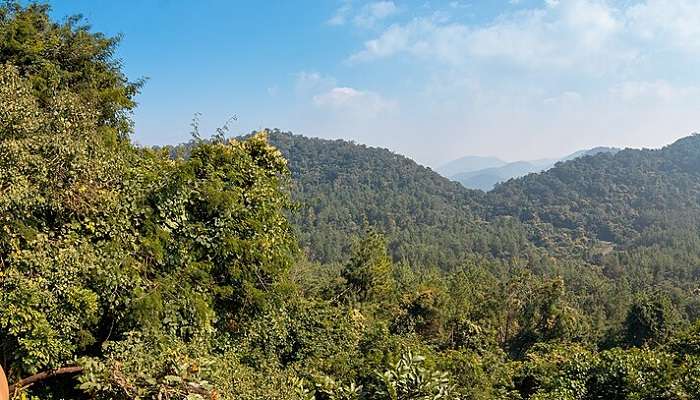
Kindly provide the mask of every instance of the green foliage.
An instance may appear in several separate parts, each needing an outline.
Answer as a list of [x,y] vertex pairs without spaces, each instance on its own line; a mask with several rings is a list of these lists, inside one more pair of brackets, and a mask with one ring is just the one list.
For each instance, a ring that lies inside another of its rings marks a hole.
[[57,92],[68,91],[77,94],[85,104],[90,104],[99,128],[94,134],[106,134],[125,139],[131,128],[129,114],[136,106],[134,99],[142,82],[130,83],[121,70],[121,65],[113,56],[119,39],[108,37],[100,33],[92,33],[79,16],[69,17],[61,24],[53,22],[49,17],[49,5],[31,4],[25,8],[13,0],[0,5],[0,64],[15,65],[22,77],[26,79],[41,106],[49,104]]
[[350,245],[348,238],[362,235],[368,226],[386,235],[390,255],[395,260],[431,266],[444,266],[455,265],[462,259],[464,246],[476,241],[475,232],[479,227],[470,208],[474,203],[471,192],[406,158],[382,149],[372,148],[339,140],[333,141],[307,138],[273,130],[270,134],[270,142],[280,149],[289,162],[294,184],[293,196],[300,209],[290,217],[297,227],[301,244],[311,258],[325,263],[343,261]]
[[531,399],[677,399],[694,398],[697,389],[687,383],[694,382],[696,373],[691,371],[697,365],[695,359],[687,359],[675,363],[671,354],[647,349],[614,349],[597,353],[579,346],[570,345],[542,346],[538,347],[537,351],[529,354],[527,361],[519,372],[518,385],[524,397]]
[[[188,160],[170,160],[167,153],[137,149],[124,137],[116,142],[110,133],[126,133],[119,126],[120,113],[129,108],[102,97],[120,90],[101,85],[110,81],[128,92],[117,65],[109,59],[114,42],[70,24],[61,26],[49,22],[46,7],[8,5],[1,8],[0,34],[17,40],[0,44],[0,58],[12,64],[0,64],[0,328],[0,359],[11,381],[41,371],[74,364],[86,356],[100,361],[116,348],[123,357],[141,361],[136,346],[128,356],[128,337],[137,333],[189,341],[201,336],[237,331],[253,314],[277,304],[284,291],[282,280],[294,257],[296,245],[285,215],[288,207],[286,160],[260,134],[245,141],[223,141],[198,145]],[[56,72],[55,85],[45,89],[37,83],[49,72]],[[46,40],[79,59],[51,53]]]
[[591,398],[603,398],[616,399],[637,398],[641,399],[650,398],[667,399],[688,398],[678,386],[676,382],[679,371],[673,362],[672,357],[666,354],[642,349],[635,349],[625,352],[618,349],[602,353],[594,366],[593,378],[589,388]]
[[[309,139],[275,131],[227,141],[220,129],[214,138],[164,150],[136,148],[128,139],[130,112],[138,85],[127,81],[113,55],[116,40],[91,31],[74,17],[61,24],[51,22],[46,5],[0,5],[0,362],[14,384],[32,374],[72,365],[83,368],[75,375],[56,375],[17,390],[16,398],[139,399],[277,399],[281,400],[538,399],[691,399],[700,397],[700,302],[697,298],[700,239],[698,210],[700,137],[690,137],[659,151],[632,151],[576,159],[545,173],[507,182],[488,194],[467,190],[396,154],[340,141]],[[299,253],[296,232],[304,251]]]
[[348,293],[347,297],[360,302],[381,302],[385,300],[393,293],[394,287],[392,269],[392,262],[387,253],[385,240],[380,234],[370,231],[361,241],[354,246],[353,253],[349,261],[340,274],[346,281]]
[[666,341],[670,335],[678,326],[681,319],[677,311],[673,306],[668,298],[662,293],[640,295],[636,301],[632,304],[625,322],[625,342],[631,345],[638,346],[662,343]]
[[[128,267],[122,268],[119,257],[111,251],[124,227],[115,225],[123,216],[118,196],[124,184],[121,180],[122,167],[129,157],[97,138],[86,134],[96,126],[91,112],[70,93],[62,93],[56,96],[46,110],[39,108],[27,84],[12,66],[0,67],[0,80],[3,84],[0,90],[0,113],[7,118],[0,135],[1,168],[0,183],[3,195],[0,199],[0,220],[3,228],[0,234],[0,265],[4,266],[0,273],[0,303],[5,310],[12,310],[0,317],[4,359],[13,361],[10,375],[48,366],[55,367],[70,360],[73,352],[83,349],[94,341],[98,322],[107,304],[100,302],[100,295],[109,283],[105,281],[107,273],[128,274]],[[128,286],[126,277],[111,276],[121,284]]]
[[257,365],[254,369],[242,362],[240,354],[230,344],[213,342],[208,335],[198,337],[186,343],[177,338],[131,334],[123,341],[109,344],[105,349],[105,356],[100,359],[92,358],[80,360],[86,371],[79,376],[79,388],[92,398],[103,399],[145,399],[149,398],[170,399],[259,399],[297,400],[309,399],[310,391],[304,388],[304,380],[272,366]]
[[700,321],[695,321],[695,323],[686,329],[678,329],[674,331],[672,335],[666,343],[664,343],[664,346],[669,353],[676,354],[680,357],[691,356],[700,356]]
[[[583,333],[582,318],[577,314],[577,310],[567,304],[563,298],[565,294],[564,282],[561,278],[547,279],[541,282],[526,275],[517,277],[508,283],[507,318],[504,336],[509,343],[512,354],[519,356],[526,352],[529,347],[535,344],[555,340],[570,340],[578,337]],[[512,334],[513,329],[518,333]]]
[[398,362],[380,371],[375,371],[366,387],[353,382],[344,385],[327,376],[323,377],[316,385],[316,396],[321,399],[328,400],[378,400],[383,399],[400,400],[445,399],[458,398],[458,393],[450,382],[449,373],[438,371],[425,365],[425,358],[408,351],[402,354]]
[[361,386],[357,386],[354,382],[347,385],[343,385],[338,383],[331,378],[326,376],[327,377],[323,377],[322,381],[316,384],[316,397],[326,400],[358,400],[362,399],[363,387]]
[[425,359],[408,351],[392,368],[378,375],[380,381],[375,390],[375,397],[396,400],[432,400],[456,398],[455,391],[451,384],[447,373],[427,369],[422,366]]
[[524,398],[537,399],[581,399],[586,395],[588,376],[595,357],[595,353],[577,344],[562,343],[554,344],[538,344],[528,353],[525,361],[516,375],[517,386]]

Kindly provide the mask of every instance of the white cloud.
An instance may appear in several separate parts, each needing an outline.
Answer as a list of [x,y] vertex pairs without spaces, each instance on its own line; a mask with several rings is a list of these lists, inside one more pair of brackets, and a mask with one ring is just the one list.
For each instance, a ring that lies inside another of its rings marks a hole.
[[365,61],[404,53],[426,59],[455,65],[469,63],[476,59],[487,59],[498,58],[524,67],[539,68],[545,66],[554,66],[563,68],[587,66],[591,67],[616,66],[634,59],[635,53],[621,46],[617,35],[624,24],[619,19],[617,10],[602,1],[584,0],[571,0],[560,2],[549,0],[545,7],[503,14],[490,23],[482,26],[472,26],[462,23],[452,23],[432,17],[417,18],[404,24],[393,24],[377,37],[364,43],[364,48],[350,57],[351,61]]
[[464,50],[466,49],[469,30],[466,26],[458,24],[439,25],[434,18],[418,18],[404,25],[395,24],[386,29],[378,38],[365,42],[364,49],[352,55],[350,61],[356,62],[388,57],[403,53],[423,58],[437,58],[440,62],[459,63],[464,59]]
[[631,6],[627,11],[626,15],[629,28],[637,35],[645,40],[650,41],[662,46],[696,54],[700,51],[700,2],[696,0],[648,0]]
[[351,11],[351,6],[349,2],[346,2],[340,6],[336,11],[333,16],[332,16],[325,22],[329,25],[336,26],[341,26],[345,24],[348,18]]
[[396,102],[385,99],[378,94],[370,91],[362,91],[348,87],[335,87],[328,91],[318,94],[313,97],[313,102],[316,107],[342,112],[349,112],[353,114],[360,114],[366,117],[373,117],[387,111],[395,110],[397,106]]
[[363,28],[373,28],[377,23],[390,17],[398,12],[398,8],[394,2],[389,0],[376,1],[368,3],[362,6],[353,17],[353,8],[350,1],[346,0],[326,22],[328,25],[337,26],[342,26],[349,22],[358,27]]
[[365,28],[373,27],[376,23],[397,13],[398,9],[393,1],[377,1],[365,5],[357,16],[355,16],[354,21],[355,25]]
[[303,95],[307,95],[311,93],[315,93],[327,90],[335,86],[336,86],[336,80],[332,77],[323,75],[317,72],[311,72],[303,71],[296,74],[296,80],[295,84],[297,93]]
[[[380,137],[395,150],[431,164],[471,153],[494,154],[513,159],[556,156],[599,145],[630,146],[661,146],[700,128],[700,78],[695,72],[700,66],[700,0],[541,0],[538,6],[530,6],[531,2],[519,2],[518,7],[503,6],[501,14],[487,21],[460,15],[459,3],[448,3],[438,10],[432,7],[414,10],[419,16],[406,19],[407,12],[366,40],[349,58],[357,71],[372,71],[374,60],[385,60],[379,70],[391,69],[398,82],[406,81],[402,69],[408,65],[413,77],[425,76],[423,81],[413,79],[395,113],[374,113],[381,117],[348,127],[350,119],[338,117],[327,125],[331,130],[348,134],[359,130],[367,137]],[[357,90],[335,86],[316,95],[313,102],[319,110],[336,110],[340,116],[355,104],[372,103]],[[394,131],[402,133],[400,138],[392,137]]]
[[336,120],[347,124],[346,118],[369,120],[384,113],[398,110],[398,102],[388,99],[376,92],[369,90],[363,90],[347,86],[338,85],[337,80],[330,76],[324,75],[318,72],[311,72],[303,71],[296,74],[295,86],[297,98],[296,103],[303,107],[307,107],[310,112],[322,112],[328,115],[335,114]]
[[468,54],[474,57],[490,58],[497,57],[525,67],[538,68],[546,67],[604,69],[626,63],[636,55],[621,46],[617,35],[621,26],[614,9],[605,3],[587,0],[570,0],[565,2],[549,2],[546,8],[519,12],[500,19],[491,25],[474,29],[468,39]]
[[297,133],[324,138],[341,138],[375,146],[390,147],[399,140],[394,136],[400,134],[401,113],[398,102],[374,91],[343,85],[328,86],[328,82],[336,82],[333,78],[316,73],[297,73],[297,83],[303,82],[306,90],[297,90],[295,100],[289,106],[290,112],[281,125]]
[[488,23],[477,25],[452,22],[448,19],[431,16],[419,17],[403,23],[391,25],[376,37],[366,41],[362,49],[349,57],[353,61],[364,61],[404,54],[449,64],[465,64],[481,60],[496,59],[529,68],[555,67],[576,69],[589,72],[606,72],[638,63],[645,57],[653,58],[655,52],[672,49],[694,56],[700,55],[700,0],[645,0],[625,7],[606,0],[546,0],[542,7],[513,11],[506,11]]

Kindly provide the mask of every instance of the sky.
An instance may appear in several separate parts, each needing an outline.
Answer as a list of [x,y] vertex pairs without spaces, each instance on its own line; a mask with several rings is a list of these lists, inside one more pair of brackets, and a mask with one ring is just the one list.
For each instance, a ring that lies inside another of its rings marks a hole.
[[117,54],[129,79],[148,78],[137,100],[134,140],[143,145],[174,144],[189,140],[193,115],[201,113],[200,131],[213,132],[235,114],[230,133],[236,135],[264,128],[275,128],[309,136],[345,139],[388,148],[433,168],[464,155],[496,156],[508,161],[554,157],[597,146],[660,147],[700,129],[700,0],[486,0],[428,1],[294,0],[240,1],[130,0],[55,0],[51,2],[55,19],[81,13],[94,30],[123,37]]

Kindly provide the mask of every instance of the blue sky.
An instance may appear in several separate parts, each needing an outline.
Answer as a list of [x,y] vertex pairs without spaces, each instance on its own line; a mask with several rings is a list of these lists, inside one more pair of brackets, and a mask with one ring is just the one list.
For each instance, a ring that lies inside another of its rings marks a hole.
[[389,148],[433,167],[463,155],[494,155],[509,160],[554,157],[592,146],[658,147],[700,129],[700,0],[595,0],[363,1],[358,0],[230,1],[143,0],[135,1],[58,0],[51,2],[56,19],[80,12],[96,30],[124,36],[118,53],[130,78],[149,78],[137,102],[135,141],[144,144],[171,144],[188,140],[192,115],[202,113],[201,130],[212,131],[234,114],[240,119],[232,125],[232,133],[244,133],[264,127],[277,128],[311,136],[348,139]]

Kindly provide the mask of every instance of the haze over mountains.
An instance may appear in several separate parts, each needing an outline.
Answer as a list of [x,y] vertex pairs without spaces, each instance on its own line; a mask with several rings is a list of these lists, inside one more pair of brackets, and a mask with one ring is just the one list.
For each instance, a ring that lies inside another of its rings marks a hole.
[[620,149],[607,147],[598,147],[591,149],[579,151],[558,159],[544,159],[524,161],[507,162],[495,157],[466,156],[447,163],[436,169],[438,173],[471,189],[477,189],[487,191],[492,190],[496,184],[533,173],[541,172],[550,169],[558,162],[568,161],[580,157],[602,153],[615,153]]

